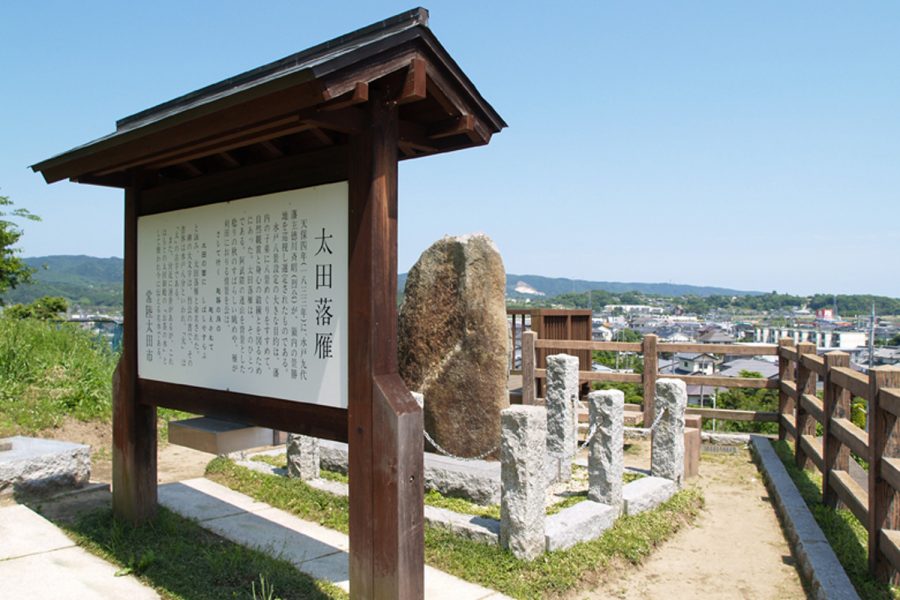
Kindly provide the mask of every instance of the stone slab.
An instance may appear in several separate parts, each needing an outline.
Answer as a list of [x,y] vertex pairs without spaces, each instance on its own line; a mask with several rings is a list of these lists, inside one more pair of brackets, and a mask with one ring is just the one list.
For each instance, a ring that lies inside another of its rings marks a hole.
[[[196,519],[197,510],[191,505],[200,500],[198,494],[209,496],[202,502],[207,506],[217,507],[217,503],[232,505],[227,516],[201,519],[201,525],[238,544],[259,548],[291,561],[300,570],[317,579],[328,581],[347,591],[349,587],[349,559],[346,550],[349,546],[349,538],[344,534],[301,519],[205,479],[195,479],[177,483],[160,486],[160,500],[166,507],[183,516]],[[433,568],[425,566],[425,597],[431,600],[481,600],[506,598],[494,591],[462,580]],[[182,485],[188,489],[169,494],[168,489]]]
[[224,455],[263,446],[267,446],[273,443],[274,435],[272,429],[250,426],[246,424],[205,417],[168,422],[168,434],[170,443],[217,455]]
[[[500,465],[499,461],[473,460],[463,460],[427,452],[424,456],[424,466],[425,488],[435,490],[447,496],[464,498],[476,503],[486,505],[500,503]],[[326,440],[320,440],[320,452],[321,468],[342,473],[347,473],[347,444]]]
[[0,592],[0,598],[65,598],[69,600],[105,600],[111,598],[127,598],[131,600],[146,600],[159,598],[156,593],[131,576],[115,577],[116,567],[78,547],[57,527],[40,515],[20,504],[0,508]]
[[499,543],[500,522],[494,519],[459,513],[446,509],[427,505],[423,508],[426,522],[433,525],[445,528],[456,534],[478,542],[495,545]]
[[206,521],[269,508],[268,504],[258,502],[247,496],[234,491],[204,478],[198,478],[162,485],[158,489],[158,498],[160,504],[186,517],[201,523]]
[[634,515],[655,508],[673,496],[677,491],[677,486],[674,481],[657,477],[650,476],[639,479],[625,485],[623,489],[624,513],[628,515]]
[[47,552],[75,546],[74,542],[64,535],[61,530],[44,518],[23,505],[14,505],[0,508],[0,562],[32,554]]
[[82,444],[20,436],[15,436],[6,440],[11,444],[10,450],[0,453],[0,494],[9,494],[19,491],[29,493],[47,493],[66,488],[82,486],[90,480],[90,447]]
[[752,435],[751,440],[751,450],[763,475],[793,547],[800,569],[812,592],[811,596],[820,600],[838,600],[859,598],[847,575],[772,446],[770,440],[762,436]]
[[584,500],[553,515],[547,517],[545,524],[546,551],[564,550],[579,543],[597,539],[614,524],[619,514],[618,508],[588,500]]

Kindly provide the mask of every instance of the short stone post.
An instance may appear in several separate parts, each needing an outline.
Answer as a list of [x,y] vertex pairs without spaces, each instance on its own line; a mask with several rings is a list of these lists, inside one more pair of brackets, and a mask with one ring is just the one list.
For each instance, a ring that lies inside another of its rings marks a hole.
[[295,434],[289,434],[287,444],[287,464],[288,476],[306,481],[319,478],[320,465],[319,442],[317,438]]
[[547,356],[545,404],[547,412],[547,452],[550,462],[548,466],[550,479],[557,481],[568,481],[571,476],[571,465],[577,451],[577,407],[579,390],[578,379],[579,362],[577,357],[564,354]]
[[[651,459],[651,472],[653,476],[673,480],[680,489],[684,478],[684,418],[687,401],[686,384],[680,380],[664,378],[657,380],[656,385],[654,422],[660,418],[652,434]],[[659,418],[661,412],[665,413]]]
[[500,538],[501,546],[510,550],[516,557],[531,560],[542,554],[545,547],[545,504],[546,482],[544,463],[547,429],[546,411],[543,407],[516,405],[501,411],[501,442],[500,449],[501,471],[501,505]]
[[589,481],[588,499],[611,506],[621,511],[623,496],[624,452],[624,392],[617,390],[592,391],[589,395],[590,431],[594,432],[589,445],[590,450],[588,463]]

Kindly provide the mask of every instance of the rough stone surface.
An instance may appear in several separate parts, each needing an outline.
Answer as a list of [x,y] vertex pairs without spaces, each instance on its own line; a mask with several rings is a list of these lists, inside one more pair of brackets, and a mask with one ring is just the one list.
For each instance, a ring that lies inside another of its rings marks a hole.
[[531,560],[542,554],[545,546],[544,509],[546,482],[544,467],[544,457],[546,450],[546,411],[543,407],[519,405],[508,408],[502,412],[501,459],[501,478],[502,484],[500,542],[503,547],[509,549],[516,557]]
[[3,452],[11,450],[12,446],[12,444],[9,440],[3,439],[1,440],[0,441],[0,452]]
[[320,463],[319,440],[313,437],[294,434],[289,434],[287,444],[287,466],[288,476],[306,481],[319,478]]
[[686,385],[683,381],[663,378],[656,381],[655,409],[654,421],[661,411],[665,411],[653,433],[651,452],[651,471],[653,476],[673,480],[680,489],[684,478],[684,416],[687,403]]
[[588,396],[589,406],[590,428],[596,432],[589,445],[588,475],[589,479],[588,499],[614,507],[618,513],[621,507],[624,469],[624,428],[623,424],[624,406],[624,392],[617,390],[592,391]]
[[634,515],[654,508],[672,497],[677,491],[677,486],[673,480],[650,476],[642,478],[625,485],[623,489],[624,512],[628,515]]
[[426,505],[423,510],[426,523],[447,529],[456,534],[480,543],[493,544],[498,544],[499,540],[500,522],[494,519],[458,513],[447,509]]
[[763,474],[794,550],[802,573],[810,585],[812,596],[818,599],[855,599],[859,597],[848,577],[795,485],[772,447],[769,440],[761,436],[751,436],[751,450]]
[[11,442],[11,449],[0,454],[0,494],[8,494],[18,491],[29,493],[46,493],[69,487],[81,487],[89,481],[91,470],[89,446],[61,441],[16,436],[6,440]]
[[[431,453],[425,453],[424,462],[425,488],[438,491],[445,495],[464,498],[483,505],[500,503],[500,463],[496,461],[476,460],[465,461]],[[320,440],[320,456],[322,468],[342,473],[347,473],[347,446],[343,443],[324,440]]]
[[463,457],[476,456],[497,447],[500,435],[500,411],[509,406],[508,377],[508,330],[505,300],[505,272],[500,255],[491,239],[481,233],[459,237],[445,237],[426,250],[410,271],[406,284],[404,302],[400,310],[398,336],[400,373],[408,388],[425,394],[424,427],[435,441],[452,454]]
[[604,504],[587,500],[562,510],[558,513],[547,517],[545,528],[546,551],[564,550],[579,543],[596,539],[614,524],[619,514],[618,508]]
[[547,356],[547,371],[545,401],[547,413],[547,450],[549,458],[555,461],[556,481],[568,481],[571,476],[571,463],[577,451],[577,406],[579,389],[578,380],[579,361],[577,357],[564,354]]

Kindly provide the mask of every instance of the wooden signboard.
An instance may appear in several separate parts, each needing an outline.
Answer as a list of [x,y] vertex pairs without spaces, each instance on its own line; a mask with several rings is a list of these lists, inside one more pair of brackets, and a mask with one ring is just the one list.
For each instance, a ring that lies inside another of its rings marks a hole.
[[118,516],[138,523],[152,517],[156,510],[156,407],[161,406],[349,443],[350,465],[350,590],[354,598],[414,598],[423,596],[423,435],[421,410],[399,377],[397,365],[397,161],[485,144],[506,125],[429,31],[426,11],[418,8],[117,121],[115,133],[32,166],[50,183],[61,179],[125,189],[124,349],[113,379],[113,507]]

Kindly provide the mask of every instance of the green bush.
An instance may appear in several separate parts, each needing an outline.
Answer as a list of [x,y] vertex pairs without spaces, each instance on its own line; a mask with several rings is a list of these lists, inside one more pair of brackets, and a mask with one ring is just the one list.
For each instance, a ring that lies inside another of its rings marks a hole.
[[108,343],[75,324],[3,317],[0,320],[0,435],[34,432],[59,425],[67,415],[82,420],[109,419],[111,415],[111,377],[119,356],[110,349]]

